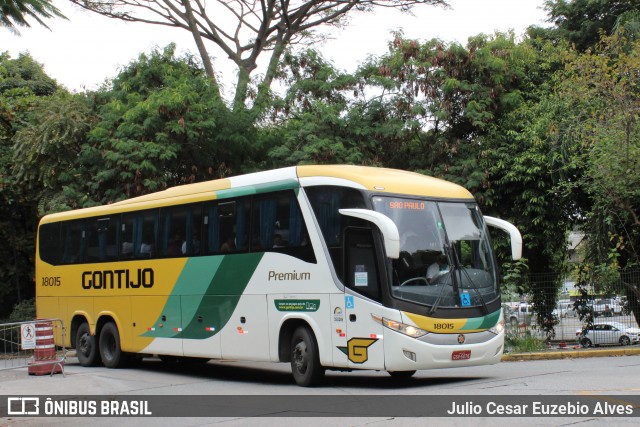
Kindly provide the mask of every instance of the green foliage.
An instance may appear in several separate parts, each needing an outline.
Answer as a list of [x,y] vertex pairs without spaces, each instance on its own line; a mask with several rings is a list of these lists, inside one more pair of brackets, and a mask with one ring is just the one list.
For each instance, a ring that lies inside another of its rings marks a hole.
[[550,21],[556,25],[550,30],[557,37],[568,41],[576,47],[578,51],[583,52],[597,44],[602,34],[608,36],[613,34],[618,29],[626,27],[627,31],[635,27],[631,22],[639,22],[631,17],[638,12],[638,3],[632,0],[548,0],[544,3]]
[[37,63],[29,54],[20,54],[17,59],[12,60],[8,54],[4,53],[0,57],[2,64],[0,68],[0,93],[4,94],[12,90],[16,93],[26,93],[14,90],[19,89],[27,89],[36,96],[43,96],[50,95],[56,90],[57,86],[56,82],[45,73],[41,64]]
[[40,209],[42,213],[64,210],[79,206],[78,201],[55,197],[63,188],[78,186],[78,178],[87,174],[86,152],[92,149],[86,146],[87,133],[98,120],[90,98],[83,94],[70,94],[62,89],[50,96],[38,98],[32,103],[26,126],[17,131],[13,139],[14,147],[13,177],[30,191],[39,193]]
[[548,349],[545,341],[535,337],[528,333],[523,334],[510,331],[505,335],[505,353],[524,353],[540,351]]
[[503,270],[502,291],[506,300],[516,300],[516,296],[522,295],[528,292],[530,284],[529,281],[530,276],[526,258],[521,258],[520,260],[509,262],[505,262],[501,265]]
[[9,317],[9,322],[19,322],[33,320],[36,318],[35,297],[30,299],[21,301],[21,302],[15,305]]
[[56,87],[55,82],[44,73],[41,66],[28,55],[22,55],[17,59],[13,59],[6,53],[0,55],[0,239],[3,243],[0,247],[0,318],[7,316],[10,312],[14,303],[33,296],[34,292],[32,279],[33,275],[34,233],[37,220],[36,208],[38,192],[32,193],[18,181],[13,173],[14,160],[13,139],[15,134],[25,127],[31,119],[32,108],[41,96],[46,96],[54,91]]
[[15,26],[21,26],[30,27],[28,18],[33,19],[41,25],[47,28],[48,27],[41,18],[50,18],[57,17],[66,18],[56,7],[52,5],[50,0],[3,0],[0,4],[0,26],[7,28],[14,33],[19,34]]
[[[603,38],[593,51],[580,54],[571,51],[567,57],[565,70],[559,76],[555,97],[559,102],[568,107],[557,113],[556,132],[558,143],[566,154],[563,169],[564,180],[559,187],[567,194],[582,194],[579,198],[574,197],[584,231],[588,236],[585,254],[585,274],[581,275],[585,284],[597,283],[602,286],[611,281],[609,277],[640,266],[640,123],[638,119],[640,112],[640,96],[638,70],[640,66],[640,42],[628,40],[621,30],[612,36]],[[630,280],[622,280],[630,300],[640,297],[640,283],[636,275],[629,275]],[[636,318],[640,320],[640,311],[636,311]]]

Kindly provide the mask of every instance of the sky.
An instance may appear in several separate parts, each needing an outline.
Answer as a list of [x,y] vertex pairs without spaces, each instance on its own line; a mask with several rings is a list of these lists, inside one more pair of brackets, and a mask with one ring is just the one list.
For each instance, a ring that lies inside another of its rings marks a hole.
[[[184,30],[140,23],[127,23],[93,14],[79,9],[65,0],[52,0],[54,4],[68,17],[69,21],[58,18],[47,20],[50,31],[34,22],[32,28],[19,28],[20,36],[14,35],[6,29],[0,27],[0,52],[7,50],[14,59],[21,53],[28,52],[37,61],[43,65],[47,74],[72,91],[95,90],[107,79],[115,77],[118,71],[137,58],[140,53],[149,52],[156,47],[162,48],[172,42],[176,43],[179,54],[188,52],[198,55],[191,35]],[[543,0],[449,0],[450,9],[428,6],[415,7],[413,16],[382,8],[378,13],[355,15],[346,29],[331,31],[332,40],[319,47],[324,57],[333,62],[337,68],[351,72],[369,56],[385,54],[392,32],[401,29],[408,38],[423,40],[438,38],[446,42],[457,42],[464,45],[470,36],[513,30],[519,37],[529,25],[545,26],[546,13],[542,10]],[[218,65],[218,69],[232,82],[236,72],[232,68]],[[209,54],[224,60],[224,55],[214,50],[209,42]]]

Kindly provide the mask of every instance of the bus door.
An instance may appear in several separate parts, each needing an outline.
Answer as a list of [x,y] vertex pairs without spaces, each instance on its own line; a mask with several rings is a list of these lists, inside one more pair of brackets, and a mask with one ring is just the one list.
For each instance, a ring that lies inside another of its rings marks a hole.
[[346,286],[345,295],[345,320],[347,335],[346,348],[342,351],[347,355],[349,367],[364,369],[384,369],[384,357],[383,326],[373,319],[372,315],[381,316],[382,306],[377,301],[381,300],[380,277],[372,229],[366,228],[360,228],[352,227],[345,230],[345,267],[344,282]]

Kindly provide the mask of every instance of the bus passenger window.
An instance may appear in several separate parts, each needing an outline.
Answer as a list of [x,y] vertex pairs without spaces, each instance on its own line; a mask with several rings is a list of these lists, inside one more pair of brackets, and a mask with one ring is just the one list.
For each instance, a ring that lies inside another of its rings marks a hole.
[[242,198],[235,200],[224,200],[205,205],[203,222],[203,247],[207,254],[223,254],[241,252],[247,251],[249,243],[248,235],[249,231],[250,198]]
[[63,264],[68,264],[81,263],[85,262],[86,252],[86,233],[84,221],[80,220],[65,223],[63,226],[63,239],[64,245],[62,261]]
[[160,256],[177,257],[197,255],[200,253],[200,234],[202,221],[200,205],[187,205],[168,208],[162,210],[162,235],[160,241]]
[[40,226],[38,243],[39,241],[39,257],[45,262],[54,265],[59,265],[61,258],[61,253],[60,248],[61,242],[60,229],[61,229],[59,221],[58,223],[54,223],[44,224]]
[[252,216],[252,228],[251,251],[256,252],[278,252],[293,256],[308,262],[315,262],[315,256],[309,241],[305,223],[294,191],[282,191],[254,197]]
[[89,221],[87,259],[88,262],[97,262],[112,261],[116,260],[118,255],[117,246],[117,239],[118,223],[117,219],[104,218],[98,219],[90,219]]
[[156,237],[158,225],[158,217],[156,209],[133,214],[124,215],[121,230],[121,259],[129,259],[152,258],[156,256]]

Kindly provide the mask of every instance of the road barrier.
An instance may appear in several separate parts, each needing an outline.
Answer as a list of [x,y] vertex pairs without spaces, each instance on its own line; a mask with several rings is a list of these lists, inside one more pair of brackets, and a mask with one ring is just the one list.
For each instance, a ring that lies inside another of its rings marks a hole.
[[40,375],[62,373],[64,377],[64,365],[66,358],[66,350],[64,346],[57,348],[55,344],[55,338],[59,337],[58,342],[65,343],[65,330],[61,319],[38,319],[33,321],[0,324],[0,370],[14,369],[27,367],[29,375]]

